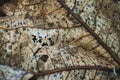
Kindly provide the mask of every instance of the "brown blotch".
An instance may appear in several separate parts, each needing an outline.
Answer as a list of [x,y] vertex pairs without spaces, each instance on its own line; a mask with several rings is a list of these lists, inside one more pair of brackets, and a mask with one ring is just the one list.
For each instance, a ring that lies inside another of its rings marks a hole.
[[46,62],[48,59],[49,58],[48,55],[43,55],[39,58],[43,61]]

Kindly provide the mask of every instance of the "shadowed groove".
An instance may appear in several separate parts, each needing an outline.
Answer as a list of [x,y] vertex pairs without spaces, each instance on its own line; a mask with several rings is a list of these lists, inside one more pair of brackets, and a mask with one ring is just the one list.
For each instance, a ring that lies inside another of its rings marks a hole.
[[[113,72],[113,68],[110,68],[98,66],[69,66],[71,67],[63,68],[59,68],[55,70],[47,70],[36,74],[33,76],[42,76],[50,74],[52,74],[64,71],[79,70],[83,70],[81,69],[90,70],[99,70],[104,71]],[[119,73],[120,73],[120,69],[117,69],[116,72]]]
[[35,28],[47,30],[56,29],[66,29],[79,28],[80,26],[79,24],[78,26],[70,27],[62,27],[50,28],[39,27],[31,26],[22,26],[15,28],[7,29],[9,28],[2,28],[0,25],[0,29],[9,30],[15,30],[21,28]]

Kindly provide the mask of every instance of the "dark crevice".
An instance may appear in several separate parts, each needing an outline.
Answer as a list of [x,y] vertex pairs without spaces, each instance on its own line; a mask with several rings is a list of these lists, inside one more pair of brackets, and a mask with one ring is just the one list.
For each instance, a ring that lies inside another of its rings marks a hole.
[[5,17],[6,15],[7,14],[3,13],[0,9],[0,17]]
[[6,3],[10,1],[11,0],[0,0],[0,7],[4,5]]
[[[1,9],[3,9],[5,4],[9,4],[13,6],[16,6],[12,9],[13,11],[16,7],[18,2],[18,0],[0,0],[0,17],[6,17],[7,16],[5,12],[4,14],[4,11]],[[8,5],[8,7],[9,7],[9,6]],[[10,6],[10,8],[11,8],[11,7]]]
[[29,79],[30,80],[38,80],[39,76],[34,76]]

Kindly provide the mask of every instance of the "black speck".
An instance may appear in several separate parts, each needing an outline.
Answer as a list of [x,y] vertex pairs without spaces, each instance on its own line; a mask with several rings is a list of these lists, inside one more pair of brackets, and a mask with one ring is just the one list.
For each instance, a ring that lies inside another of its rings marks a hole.
[[51,38],[48,38],[49,41],[51,41]]
[[8,24],[7,27],[8,28],[11,26]]
[[41,43],[42,41],[40,38],[38,42]]
[[53,76],[56,77],[56,74]]
[[108,34],[113,34],[111,32]]
[[33,36],[32,40],[33,40],[34,43],[37,39],[35,35],[31,35]]
[[20,36],[22,34],[20,31]]
[[46,39],[46,36],[45,37]]
[[57,18],[54,14],[53,18]]
[[32,16],[29,15],[29,13],[27,13],[24,18],[25,19],[32,19]]
[[12,45],[9,45],[8,48],[11,49],[12,49]]
[[88,19],[89,20],[90,20],[89,16]]
[[67,12],[66,17],[69,17],[70,15],[70,13],[68,13]]
[[54,42],[52,41],[50,41],[50,46],[53,46],[54,44]]
[[42,43],[42,46],[48,46],[48,44],[46,43]]
[[13,46],[15,43],[16,42],[12,42]]
[[39,36],[40,39],[43,39],[41,38],[43,37]]
[[100,27],[99,23],[98,26],[99,27]]
[[18,33],[18,28],[16,28],[15,33],[18,34],[19,32]]
[[18,22],[18,25],[22,25],[22,22]]
[[62,72],[58,73],[61,75],[62,75]]
[[88,8],[85,9],[88,10]]
[[95,11],[93,11],[93,14],[95,14]]
[[26,22],[23,22],[23,24],[26,24]]
[[62,20],[65,20],[65,18],[62,18]]
[[54,42],[50,39],[52,38],[48,38],[48,39],[50,42],[50,46],[53,46],[54,44]]
[[8,30],[6,29],[4,29],[4,32],[8,32]]
[[[90,7],[92,6],[88,5],[86,6]],[[88,9],[87,7],[86,9]]]
[[92,3],[91,6],[94,6],[94,3]]
[[26,30],[26,27],[23,27],[23,31]]
[[86,22],[89,20],[85,19]]
[[16,25],[13,26],[16,27]]
[[77,7],[78,6],[80,5],[78,0],[76,3]]
[[48,23],[48,27],[49,25],[50,27],[54,25],[53,23]]

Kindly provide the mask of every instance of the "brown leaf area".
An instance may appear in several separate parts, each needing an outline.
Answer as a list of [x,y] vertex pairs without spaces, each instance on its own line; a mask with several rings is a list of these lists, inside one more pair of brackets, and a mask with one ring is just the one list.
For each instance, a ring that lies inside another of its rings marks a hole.
[[[85,29],[83,25],[72,16],[57,0],[19,0],[16,2],[11,0],[10,2],[7,2],[1,6],[0,11],[0,25],[0,64],[9,66],[14,69],[19,69],[24,71],[29,72],[34,75],[28,75],[26,72],[19,80],[115,80],[115,78],[119,80],[120,70],[116,68],[120,67],[119,66],[110,54],[98,42],[90,33],[90,32]],[[119,1],[115,0],[105,0],[107,1],[101,0],[65,0],[64,3],[68,5],[73,12],[81,17],[84,22],[98,35],[107,46],[109,46],[112,51],[120,58],[120,40],[119,36],[120,32],[120,24],[119,20],[120,16],[120,10]],[[12,75],[12,71],[8,74],[9,70],[8,69],[4,70],[0,65],[0,78],[4,79],[13,80],[17,78],[7,76],[7,75]],[[115,77],[115,72],[118,75]],[[2,13],[5,13],[4,17]],[[116,71],[113,70],[115,67]]]

